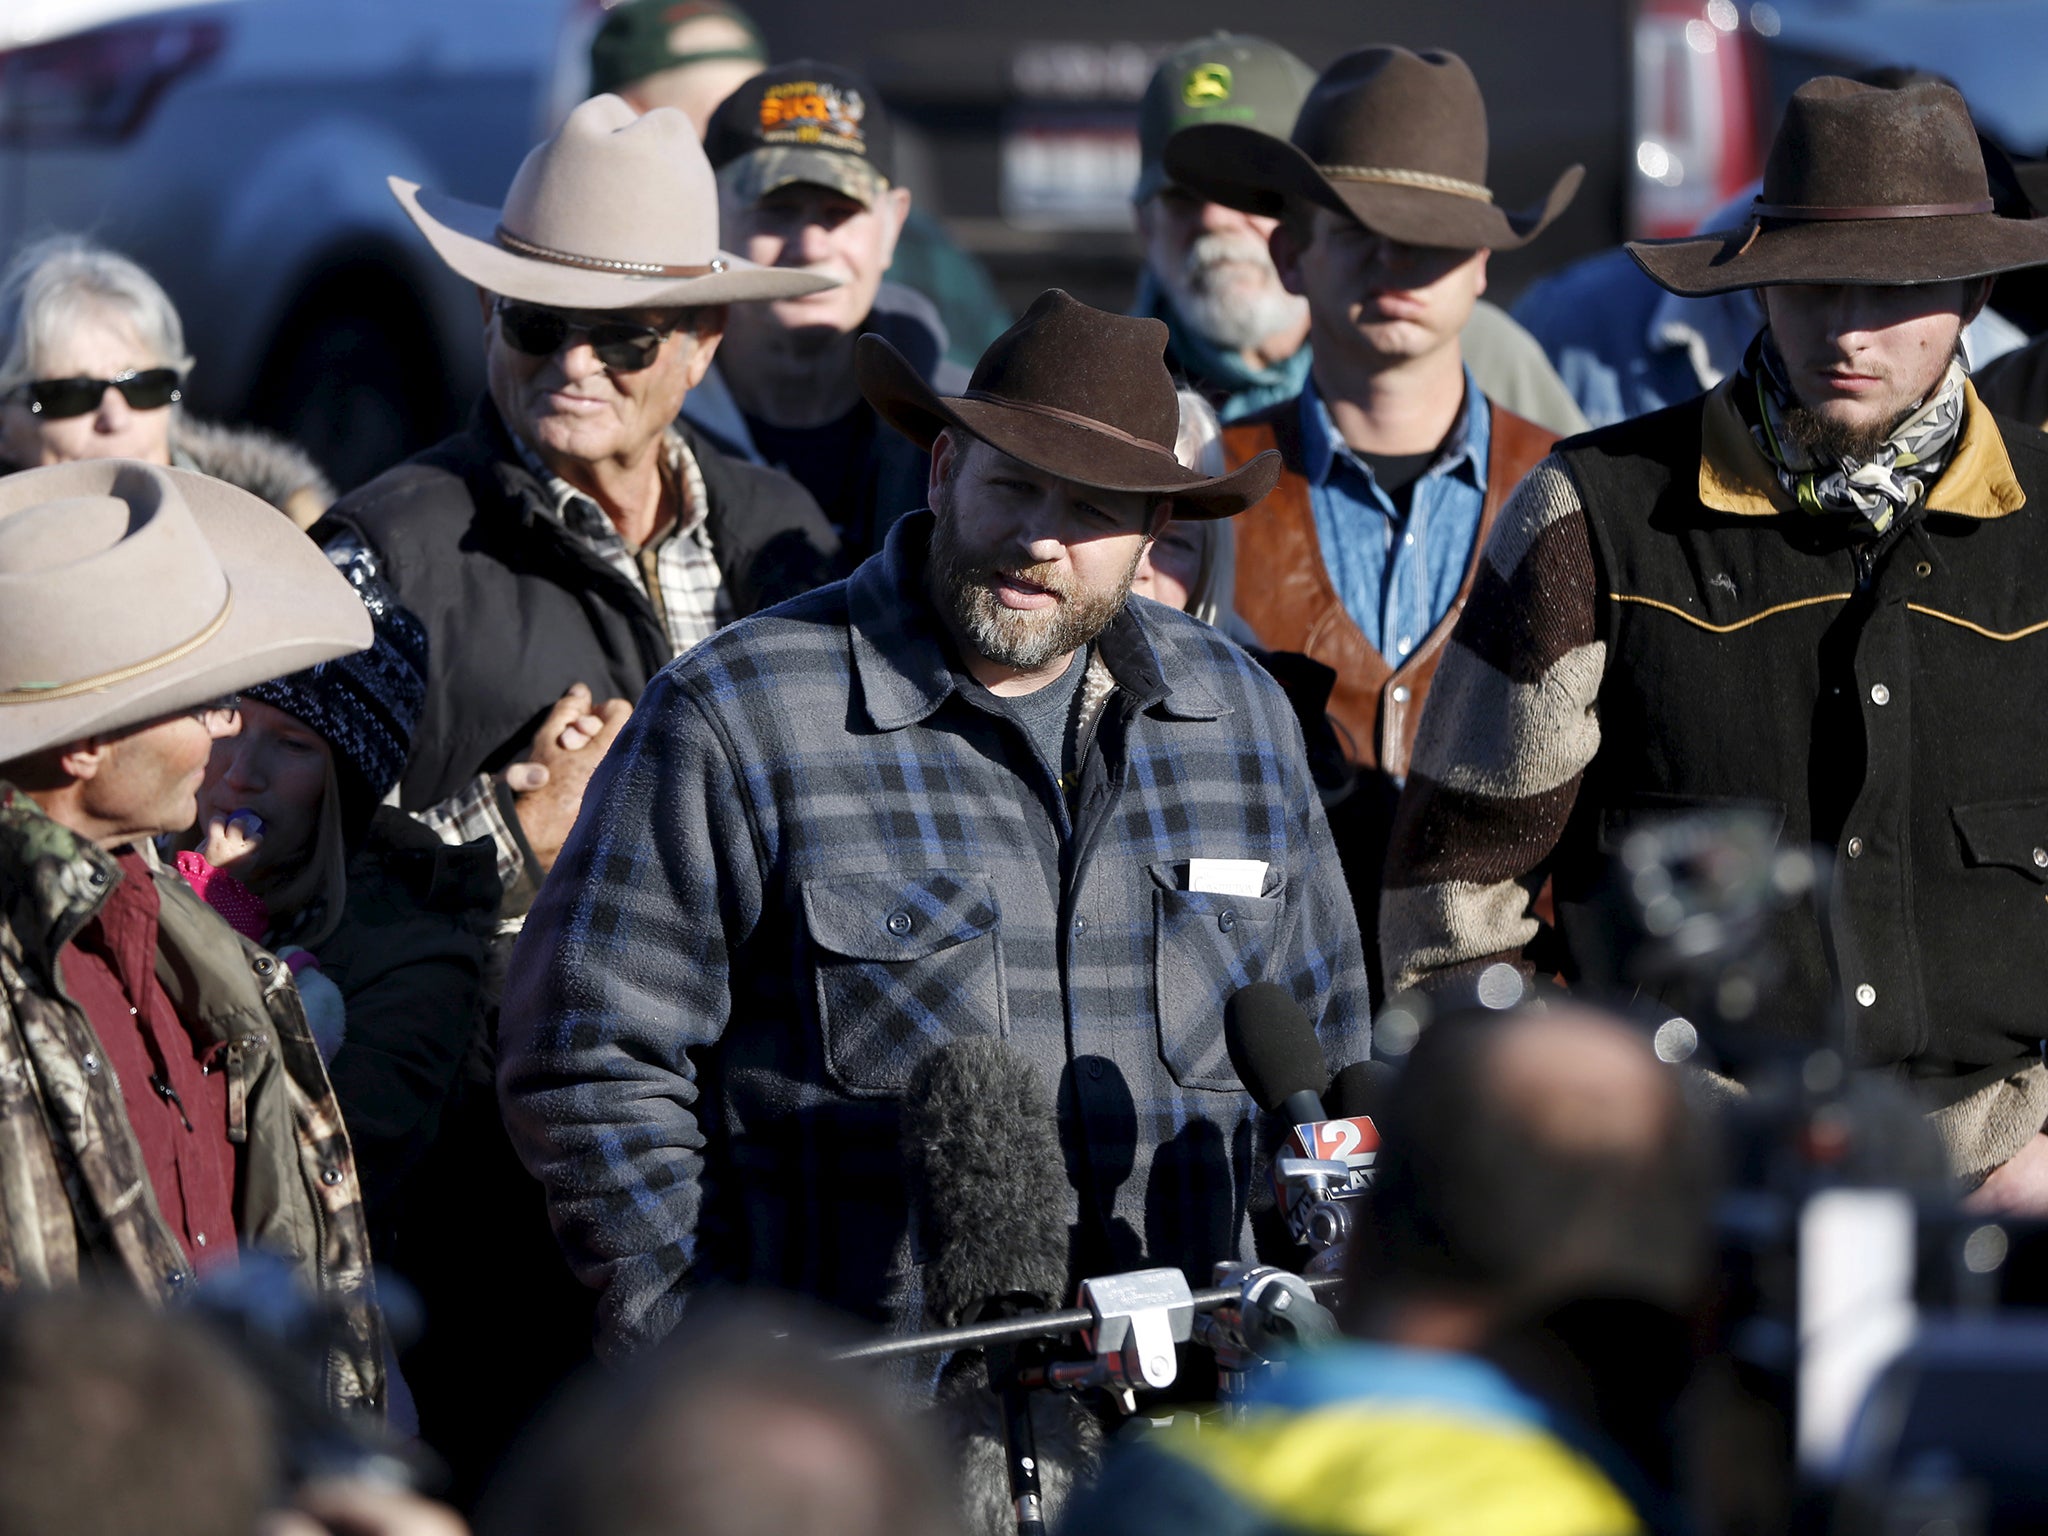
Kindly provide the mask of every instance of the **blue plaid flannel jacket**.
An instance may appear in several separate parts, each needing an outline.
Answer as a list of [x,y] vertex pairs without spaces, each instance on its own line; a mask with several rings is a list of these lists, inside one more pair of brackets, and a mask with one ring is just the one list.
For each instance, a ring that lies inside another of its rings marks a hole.
[[[913,515],[853,577],[728,628],[659,673],[586,794],[580,821],[533,907],[513,959],[502,1015],[501,1101],[521,1157],[545,1186],[554,1227],[580,1277],[601,1291],[599,1350],[615,1358],[668,1333],[694,1287],[738,1282],[803,1293],[897,1329],[918,1327],[921,1289],[899,1142],[899,1099],[914,1063],[938,1041],[995,1032],[1038,1065],[1059,1109],[1075,1230],[1110,1234],[1083,1249],[1121,1268],[1174,1263],[1205,1285],[1215,1259],[1250,1256],[1256,1110],[1231,1069],[1221,1034],[1225,999],[1255,979],[1285,984],[1308,1010],[1334,1066],[1368,1054],[1369,1014],[1359,935],[1292,711],[1271,678],[1213,629],[1164,607],[1134,599],[1097,641],[1117,688],[1104,709],[1072,809],[1015,724],[969,702],[920,585],[930,514]],[[1264,894],[1235,897],[1188,889],[1189,858],[1265,860]],[[1048,822],[1059,830],[1057,865],[1041,856]]]

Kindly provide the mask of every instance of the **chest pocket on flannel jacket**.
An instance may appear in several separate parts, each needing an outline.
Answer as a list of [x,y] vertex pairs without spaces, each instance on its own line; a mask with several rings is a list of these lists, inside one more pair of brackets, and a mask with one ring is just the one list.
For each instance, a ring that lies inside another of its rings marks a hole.
[[1004,1002],[997,909],[988,875],[972,872],[925,871],[824,876],[803,882],[802,897],[828,1072],[843,1090],[859,1096],[899,1095],[917,1061],[935,1045],[966,1035],[1001,1032]]
[[1223,1016],[1226,1001],[1237,989],[1264,978],[1277,941],[1284,901],[1274,896],[1249,897],[1183,890],[1185,862],[1149,865],[1155,887],[1154,1000],[1162,1059],[1176,1082],[1185,1087],[1242,1091],[1224,1043]]

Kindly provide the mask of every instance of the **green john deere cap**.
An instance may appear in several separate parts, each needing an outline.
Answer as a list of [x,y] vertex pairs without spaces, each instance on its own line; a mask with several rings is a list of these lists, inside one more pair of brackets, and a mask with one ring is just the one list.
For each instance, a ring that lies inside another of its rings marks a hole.
[[1218,31],[1180,47],[1162,61],[1151,78],[1139,109],[1141,173],[1132,199],[1139,203],[1159,192],[1168,180],[1160,162],[1165,141],[1175,131],[1198,123],[1233,123],[1287,139],[1305,98],[1316,79],[1316,72],[1289,51],[1263,38]]
[[[735,61],[767,65],[770,56],[761,32],[744,11],[725,0],[623,0],[609,9],[590,47],[590,94],[615,93],[661,71],[693,64]],[[693,28],[692,23],[714,19],[730,24],[720,29]]]

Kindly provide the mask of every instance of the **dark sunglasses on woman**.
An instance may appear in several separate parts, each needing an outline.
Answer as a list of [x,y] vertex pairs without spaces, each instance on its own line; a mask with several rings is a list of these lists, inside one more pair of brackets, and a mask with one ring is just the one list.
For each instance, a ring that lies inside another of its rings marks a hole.
[[183,373],[170,367],[128,371],[112,379],[81,377],[35,380],[20,386],[15,394],[28,400],[31,412],[47,419],[67,419],[96,411],[107,389],[117,388],[132,410],[154,410],[180,401]]
[[688,322],[683,318],[663,328],[622,320],[601,320],[582,314],[499,298],[495,306],[501,335],[515,349],[530,356],[549,357],[560,351],[573,334],[585,338],[600,362],[613,372],[638,372],[652,365],[663,341]]

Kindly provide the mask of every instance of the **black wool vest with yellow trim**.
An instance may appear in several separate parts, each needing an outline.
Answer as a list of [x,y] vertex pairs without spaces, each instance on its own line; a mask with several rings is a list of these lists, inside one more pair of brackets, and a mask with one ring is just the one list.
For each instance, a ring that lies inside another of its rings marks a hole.
[[[1976,444],[1929,493],[1929,510],[1896,541],[1859,549],[1838,519],[1773,509],[1760,495],[1742,513],[1711,510],[1702,499],[1702,432],[1727,431],[1696,401],[1560,445],[1586,506],[1606,664],[1599,697],[1601,748],[1586,777],[1554,869],[1564,937],[1586,943],[1587,901],[1628,831],[1648,820],[1713,807],[1759,807],[1780,826],[1780,846],[1820,845],[1834,854],[1830,933],[1810,911],[1787,916],[1777,935],[1790,974],[1762,1004],[1758,1021],[1787,1036],[1821,1040],[1831,1011],[1846,1021],[1851,1053],[1860,1064],[1899,1067],[1941,1103],[2038,1060],[2048,1031],[2048,437],[1973,409]],[[1950,483],[1959,468],[1986,481],[1971,495]]]

